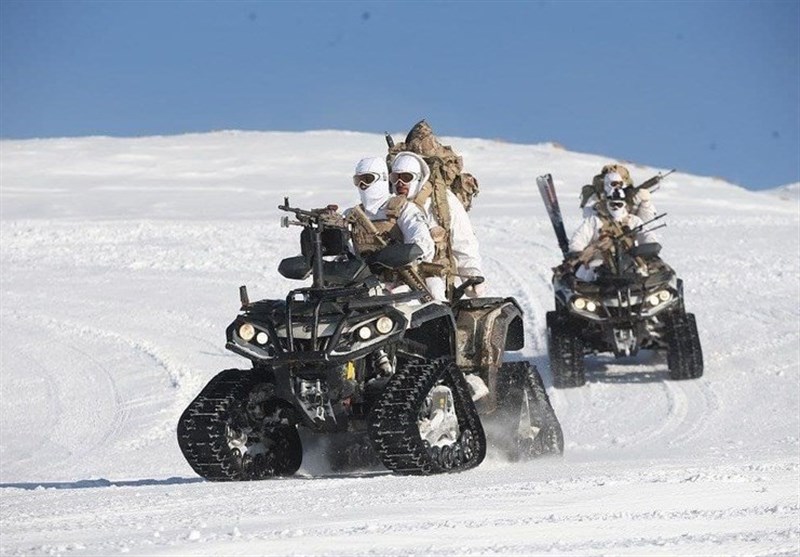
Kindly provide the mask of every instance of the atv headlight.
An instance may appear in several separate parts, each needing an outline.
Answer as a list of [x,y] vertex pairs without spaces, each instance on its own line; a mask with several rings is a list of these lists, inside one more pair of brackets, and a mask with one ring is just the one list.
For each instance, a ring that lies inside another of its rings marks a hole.
[[574,308],[579,311],[583,311],[594,312],[597,308],[597,304],[593,301],[587,298],[577,297],[571,302]]
[[256,333],[254,328],[252,324],[248,323],[243,323],[239,328],[238,333],[240,337],[244,340],[248,342],[253,339]]
[[360,339],[365,341],[371,338],[372,334],[372,332],[369,326],[361,326],[357,331],[357,335]]
[[257,343],[263,345],[267,344],[267,343],[269,339],[268,335],[265,332],[262,331],[258,332],[255,338]]
[[388,334],[392,329],[394,324],[392,319],[387,316],[383,316],[378,319],[375,325],[377,330],[381,334]]
[[648,296],[647,300],[650,305],[654,307],[671,300],[672,296],[671,292],[667,290],[662,290],[649,296]]

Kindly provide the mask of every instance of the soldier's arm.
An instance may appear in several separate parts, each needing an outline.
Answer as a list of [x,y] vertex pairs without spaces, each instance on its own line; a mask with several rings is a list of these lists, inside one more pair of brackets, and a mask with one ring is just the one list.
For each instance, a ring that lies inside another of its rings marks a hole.
[[411,244],[417,244],[421,249],[423,253],[421,257],[422,261],[430,262],[433,258],[435,251],[435,245],[431,235],[427,220],[423,212],[414,204],[408,203],[398,217],[397,223],[403,235],[404,243]]
[[575,231],[572,236],[569,243],[569,248],[570,252],[581,252],[597,237],[599,229],[598,220],[596,216],[591,216],[584,219]]
[[481,255],[480,256],[478,239],[474,233],[469,217],[462,205],[455,195],[448,191],[447,195],[451,216],[451,248],[460,274],[472,276],[483,276]]
[[652,200],[652,195],[650,191],[645,189],[642,189],[637,192],[633,200],[634,205],[633,209],[633,213],[645,222],[652,220],[658,214]]

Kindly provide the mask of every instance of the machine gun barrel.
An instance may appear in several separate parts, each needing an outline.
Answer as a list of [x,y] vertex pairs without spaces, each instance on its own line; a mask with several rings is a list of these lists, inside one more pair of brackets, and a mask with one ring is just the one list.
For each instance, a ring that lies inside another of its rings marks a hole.
[[[625,233],[625,235],[636,233],[642,230],[650,224],[667,216],[667,213],[663,213],[658,215]],[[663,224],[658,227],[652,230],[665,227],[667,224]]]
[[278,208],[283,211],[294,213],[298,220],[299,220],[303,223],[311,224],[315,224],[319,221],[320,215],[318,211],[310,211],[298,208],[290,207],[289,198],[285,196],[283,205],[279,205]]

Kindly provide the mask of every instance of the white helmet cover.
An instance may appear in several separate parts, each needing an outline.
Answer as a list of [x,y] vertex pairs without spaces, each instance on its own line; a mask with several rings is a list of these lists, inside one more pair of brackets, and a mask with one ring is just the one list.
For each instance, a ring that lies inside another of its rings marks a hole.
[[366,211],[374,215],[384,204],[391,196],[389,190],[388,183],[387,168],[385,160],[380,157],[368,157],[360,160],[356,166],[354,176],[372,173],[377,174],[378,178],[370,185],[364,189],[358,188],[362,204]]
[[[392,163],[392,173],[411,172],[417,174],[417,179],[408,185],[409,191],[407,196],[409,200],[413,200],[430,177],[430,170],[427,164],[421,156],[415,153],[407,151],[404,151],[397,154]],[[396,193],[393,187],[392,188],[392,193]]]

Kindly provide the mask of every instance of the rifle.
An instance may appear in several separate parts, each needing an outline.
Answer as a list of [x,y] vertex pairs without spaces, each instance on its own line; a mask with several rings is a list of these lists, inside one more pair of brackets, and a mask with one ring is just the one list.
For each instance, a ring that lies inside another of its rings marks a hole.
[[676,171],[676,169],[673,169],[664,174],[660,172],[656,175],[650,178],[641,184],[633,188],[633,194],[643,189],[651,189],[658,184],[665,178]]
[[395,145],[395,143],[392,137],[388,132],[384,132],[385,134],[385,140],[389,149],[391,150]]
[[[421,299],[426,302],[434,299],[424,280],[415,268],[411,266],[407,266],[399,269],[394,269],[398,274],[405,284],[415,291],[420,291],[426,295]],[[382,236],[370,219],[369,219],[360,206],[355,206],[351,212],[370,233],[374,235],[380,244],[384,247],[388,246],[389,242]]]

